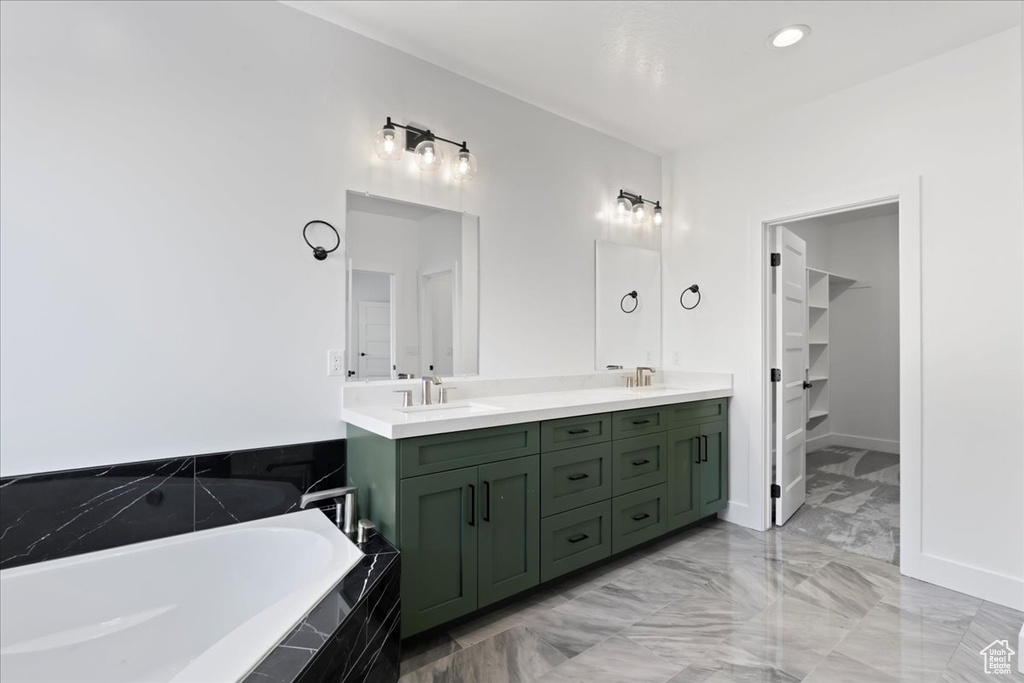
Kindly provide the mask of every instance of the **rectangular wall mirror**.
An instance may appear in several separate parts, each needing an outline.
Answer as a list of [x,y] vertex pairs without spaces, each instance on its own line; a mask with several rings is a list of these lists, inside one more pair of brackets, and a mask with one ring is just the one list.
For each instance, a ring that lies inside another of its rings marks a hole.
[[612,366],[635,367],[639,365],[657,367],[661,365],[661,253],[657,251],[607,242],[596,241],[596,369],[606,369]]
[[349,191],[346,214],[346,243],[348,263],[347,330],[347,377],[353,381],[395,379],[434,375],[444,377],[478,374],[478,286],[479,220],[476,216]]

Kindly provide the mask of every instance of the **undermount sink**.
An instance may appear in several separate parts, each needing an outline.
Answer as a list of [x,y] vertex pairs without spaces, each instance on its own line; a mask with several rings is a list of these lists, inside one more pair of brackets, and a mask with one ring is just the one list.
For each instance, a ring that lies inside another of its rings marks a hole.
[[405,413],[428,413],[443,412],[448,414],[455,413],[473,413],[494,411],[499,409],[493,406],[472,402],[452,402],[454,403],[412,406],[394,408],[394,410]]

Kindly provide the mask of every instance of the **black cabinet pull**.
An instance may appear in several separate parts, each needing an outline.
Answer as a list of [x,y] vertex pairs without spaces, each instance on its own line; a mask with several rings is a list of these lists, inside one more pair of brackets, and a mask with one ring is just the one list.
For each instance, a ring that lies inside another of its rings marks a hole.
[[475,526],[475,485],[470,484],[468,485],[470,492],[470,514],[468,522],[468,526]]
[[645,459],[640,459],[632,461],[632,465],[637,466],[645,465],[650,463],[649,459]]
[[575,481],[585,479],[590,476],[586,473],[578,473],[568,476],[568,480]]
[[582,533],[575,536],[571,537],[567,539],[569,543],[573,543],[574,544],[580,542],[589,538],[589,534]]
[[568,430],[568,435],[577,435],[589,433],[590,429],[583,428],[581,429],[576,429]]
[[650,419],[641,419],[639,420],[633,420],[632,423],[634,425],[641,425],[650,423]]
[[701,456],[702,450],[702,441],[700,436],[695,437],[697,444],[697,457],[695,463],[700,465],[702,454]]
[[635,521],[639,521],[647,518],[650,517],[649,513],[640,513],[633,515],[632,518]]
[[490,503],[491,499],[490,490],[490,482],[485,480],[484,483],[484,491],[485,499],[483,517],[482,516],[483,521],[488,522],[490,521]]
[[708,436],[702,436],[703,442],[703,456],[701,462],[708,462]]

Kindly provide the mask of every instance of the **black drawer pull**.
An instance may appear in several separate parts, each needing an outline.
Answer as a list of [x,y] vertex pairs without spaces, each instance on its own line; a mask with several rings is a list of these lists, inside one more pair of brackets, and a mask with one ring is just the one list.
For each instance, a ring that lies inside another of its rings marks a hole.
[[703,454],[701,462],[708,462],[708,438],[706,435],[701,437],[703,440]]
[[476,508],[476,488],[474,484],[469,484],[468,487],[470,491],[469,495],[470,503],[470,511],[468,523],[469,526],[475,526]]
[[566,431],[570,435],[577,435],[589,433],[590,430],[586,428],[580,429],[573,429]]
[[633,515],[632,518],[635,521],[640,521],[649,517],[650,517],[649,513],[640,513]]
[[633,420],[632,423],[634,425],[638,425],[649,424],[651,420],[647,419],[642,419],[638,420]]
[[702,441],[700,436],[695,437],[697,446],[697,455],[695,463],[700,465],[701,461],[701,449]]
[[580,542],[589,538],[589,534],[582,533],[567,539],[569,543],[573,543],[574,544]]
[[578,473],[568,476],[569,481],[576,481],[588,478],[590,474],[584,473]]
[[631,465],[638,466],[644,465],[650,463],[649,459],[644,458],[642,459],[634,460]]

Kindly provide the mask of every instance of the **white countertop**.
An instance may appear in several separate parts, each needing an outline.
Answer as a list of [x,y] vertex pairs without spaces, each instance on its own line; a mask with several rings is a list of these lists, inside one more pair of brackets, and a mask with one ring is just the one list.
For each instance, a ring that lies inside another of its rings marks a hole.
[[732,396],[731,376],[727,375],[684,377],[670,384],[639,388],[601,387],[507,395],[483,396],[449,402],[447,409],[423,409],[416,405],[407,413],[396,406],[349,406],[342,409],[342,418],[345,422],[390,439],[397,439],[585,415]]

